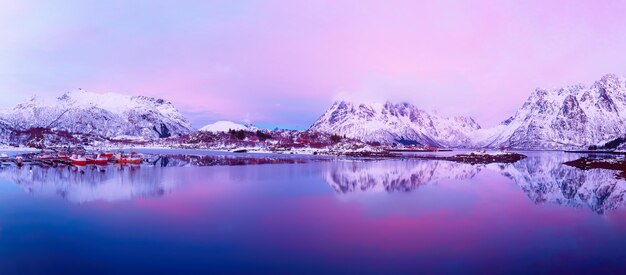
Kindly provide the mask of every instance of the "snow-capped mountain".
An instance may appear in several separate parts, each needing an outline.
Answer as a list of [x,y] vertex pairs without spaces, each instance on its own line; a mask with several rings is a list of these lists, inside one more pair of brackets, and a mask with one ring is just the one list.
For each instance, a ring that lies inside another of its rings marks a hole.
[[9,137],[10,134],[12,129],[11,128],[9,124],[1,118],[0,119],[0,144],[4,144],[8,143]]
[[47,128],[67,131],[73,133],[84,133],[107,137],[122,137],[127,136],[147,138],[167,137],[190,133],[192,129],[191,125],[181,113],[168,101],[142,96],[131,96],[113,93],[99,94],[80,90],[67,92],[57,98],[49,99],[35,96],[9,110],[4,110],[0,115],[0,121],[4,120],[12,128],[16,130],[25,130],[33,128]]
[[539,89],[535,90],[515,115],[496,127],[483,129],[472,119],[467,117],[446,118],[419,109],[409,103],[361,104],[345,101],[338,101],[311,126],[310,130],[342,135],[363,140],[390,143],[406,140],[416,141],[421,144],[449,147],[506,147],[522,149],[552,149],[585,148],[591,145],[600,145],[606,142],[626,135],[626,78],[609,74],[589,86],[575,85],[553,90]]
[[600,144],[624,135],[626,131],[626,78],[608,74],[590,86],[576,85],[553,90],[539,89],[535,90],[515,115],[494,128],[477,131],[476,141],[478,146],[491,147],[504,147],[542,149],[565,148],[578,148]]
[[430,145],[450,147],[466,147],[471,145],[470,137],[480,126],[470,117],[444,117],[424,111],[408,103],[395,104],[388,102],[384,104],[362,104],[346,101],[336,101],[310,128],[310,130],[341,135],[366,141],[375,141],[389,144],[404,140],[413,141],[423,145]]
[[257,128],[251,125],[246,125],[240,124],[230,121],[219,121],[204,126],[197,130],[199,131],[210,132],[227,132],[230,130],[244,130],[255,131],[258,129]]

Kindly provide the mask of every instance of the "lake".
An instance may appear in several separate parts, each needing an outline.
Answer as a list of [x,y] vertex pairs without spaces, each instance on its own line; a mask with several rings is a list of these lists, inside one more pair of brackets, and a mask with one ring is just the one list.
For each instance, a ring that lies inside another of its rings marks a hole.
[[182,152],[166,151],[169,157],[155,157],[150,164],[139,166],[76,167],[4,166],[0,169],[0,274],[75,273],[83,274],[104,273],[406,273],[424,272],[437,273],[581,272],[626,271],[626,181],[615,179],[615,172],[606,170],[580,170],[562,165],[564,161],[575,159],[580,155],[552,152],[525,152],[529,157],[514,164],[473,165],[431,160],[362,160],[335,158],[211,153],[200,156],[177,156]]

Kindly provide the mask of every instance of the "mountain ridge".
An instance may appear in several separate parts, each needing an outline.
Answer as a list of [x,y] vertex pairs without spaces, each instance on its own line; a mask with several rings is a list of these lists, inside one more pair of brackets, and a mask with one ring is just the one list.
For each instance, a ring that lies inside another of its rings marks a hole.
[[[429,112],[409,103],[367,103],[344,100],[338,100],[312,124],[307,131],[331,134],[372,143],[391,144],[411,144],[455,148],[565,149],[581,149],[601,145],[626,135],[626,78],[608,74],[589,85],[579,84],[553,89],[536,88],[514,114],[495,127],[483,128],[471,117],[460,116],[446,117],[433,112]],[[133,96],[114,93],[98,94],[79,89],[64,93],[52,100],[34,96],[10,109],[0,111],[0,143],[6,143],[13,131],[24,134],[30,129],[44,129],[109,139],[125,139],[129,137],[148,139],[154,139],[187,135],[196,131],[185,117],[169,101],[145,96]],[[253,131],[257,129],[249,126],[230,123],[228,127]]]
[[128,136],[137,136],[145,138],[160,138],[191,133],[193,129],[191,125],[183,115],[169,101],[145,96],[133,96],[114,93],[98,94],[79,89],[67,92],[53,99],[45,99],[41,97],[35,96],[11,109],[3,110],[0,114],[0,121],[4,121],[14,130],[25,130],[35,128],[46,128],[62,130],[72,133],[92,134],[109,138]]
[[591,85],[577,84],[555,89],[536,88],[515,114],[494,127],[484,129],[470,117],[459,116],[446,118],[423,110],[409,103],[360,103],[343,100],[335,101],[332,105],[309,129],[315,131],[344,135],[369,141],[377,141],[388,144],[396,144],[408,139],[422,145],[431,145],[443,147],[452,147],[534,149],[555,149],[586,148],[592,145],[601,144],[624,135],[626,131],[626,78],[609,73]]
[[210,124],[208,124],[198,129],[198,131],[211,132],[227,132],[230,130],[242,130],[255,131],[259,129],[250,124],[241,124],[231,121],[225,120],[221,120]]
[[477,141],[477,147],[503,147],[529,149],[557,149],[580,148],[603,143],[622,136],[626,133],[626,79],[612,74],[607,74],[597,81],[590,85],[577,84],[555,89],[536,88],[513,116],[499,125],[489,130],[491,135],[482,133],[486,138]]
[[469,144],[469,133],[480,128],[479,124],[469,117],[444,117],[422,110],[409,103],[392,103],[388,101],[383,104],[375,104],[357,103],[344,100],[334,101],[332,106],[314,122],[309,130],[342,135],[352,138],[358,138],[365,141],[387,143],[396,143],[403,140],[411,140],[423,145],[454,147],[462,147]]

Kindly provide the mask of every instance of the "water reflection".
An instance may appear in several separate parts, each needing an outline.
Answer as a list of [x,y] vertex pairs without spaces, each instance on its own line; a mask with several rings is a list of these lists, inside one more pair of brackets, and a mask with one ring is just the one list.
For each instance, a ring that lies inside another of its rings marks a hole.
[[296,157],[273,155],[269,156],[244,154],[240,155],[227,154],[223,155],[192,155],[170,154],[165,154],[161,155],[157,154],[148,155],[148,163],[154,166],[167,167],[201,166],[224,166],[247,165],[274,164],[286,164],[305,163],[311,161],[316,161],[329,160],[325,157]]
[[439,180],[450,179],[470,179],[482,170],[482,166],[476,166],[459,163],[443,161],[417,160],[388,160],[390,161],[367,162],[339,162],[328,169],[325,173],[325,181],[338,193],[349,193],[357,191],[385,191],[389,192],[396,191],[408,192],[428,184],[436,184]]
[[442,180],[470,180],[485,169],[498,172],[503,176],[513,180],[526,194],[531,201],[537,204],[550,203],[577,208],[586,207],[597,213],[602,214],[608,211],[624,207],[626,196],[626,181],[615,178],[615,171],[596,169],[586,171],[564,165],[562,163],[579,157],[578,155],[551,152],[549,153],[530,153],[528,158],[513,164],[507,164],[473,165],[440,161],[387,161],[362,163],[358,162],[341,162],[328,168],[325,172],[324,177],[326,181],[337,193],[368,192],[384,191],[388,192],[399,191],[407,192],[415,190],[424,185],[435,184]]
[[162,196],[173,191],[181,182],[181,175],[200,177],[210,172],[197,170],[183,173],[162,167],[275,164],[292,164],[305,165],[318,161],[328,161],[319,172],[323,180],[338,194],[358,192],[409,192],[414,191],[425,185],[435,185],[444,180],[471,180],[476,176],[486,170],[493,171],[489,176],[507,178],[516,183],[531,201],[536,204],[550,203],[579,208],[588,208],[599,214],[624,207],[626,192],[626,181],[615,178],[614,171],[596,169],[585,171],[563,165],[563,162],[578,158],[577,154],[551,153],[530,153],[527,158],[516,163],[503,165],[473,165],[442,161],[420,160],[384,160],[380,161],[336,160],[320,157],[260,156],[234,155],[147,155],[149,162],[141,166],[112,166],[100,167],[92,166],[84,167],[62,166],[56,167],[29,165],[21,169],[14,166],[0,167],[0,178],[8,179],[26,191],[37,196],[59,196],[71,202],[80,203],[98,200],[111,201],[128,200],[139,197],[153,197]]
[[0,169],[0,177],[12,181],[26,191],[37,196],[59,196],[71,202],[80,203],[98,200],[109,201],[116,201],[127,200],[138,197],[146,197],[161,196],[173,190],[176,186],[176,181],[164,175],[164,170],[147,167],[131,166],[89,166],[85,167],[65,166],[54,167],[35,165],[28,165],[22,168],[14,166],[6,166]]
[[564,165],[561,163],[578,158],[578,156],[564,153],[546,153],[531,155],[527,158],[511,165],[499,167],[502,174],[516,182],[534,203],[553,203],[570,207],[587,207],[597,213],[602,214],[608,211],[624,207],[624,201],[626,194],[626,181],[615,178],[615,171],[600,169],[582,170]]
[[[146,162],[141,165],[121,166],[117,165],[80,167],[60,164],[54,166],[32,163],[20,168],[5,162],[0,169],[0,178],[7,179],[16,184],[29,193],[39,196],[58,196],[74,203],[82,203],[99,200],[106,201],[121,201],[141,197],[157,197],[172,192],[182,180],[180,176],[188,173],[181,173],[163,168],[170,167],[227,166],[271,164],[300,164],[312,161],[321,161],[329,159],[322,157],[299,157],[275,155],[263,155],[257,156],[246,154],[204,155],[158,154],[145,154]],[[197,176],[203,176],[196,171]]]

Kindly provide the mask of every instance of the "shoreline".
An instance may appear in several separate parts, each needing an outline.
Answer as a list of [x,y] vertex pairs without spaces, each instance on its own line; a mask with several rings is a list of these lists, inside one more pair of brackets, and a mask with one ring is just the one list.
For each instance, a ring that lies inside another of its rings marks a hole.
[[626,151],[620,151],[600,150],[564,150],[565,153],[573,153],[592,154],[603,154],[622,155],[626,155]]
[[563,165],[565,165],[583,170],[598,169],[603,169],[615,171],[617,172],[615,177],[619,179],[626,179],[626,159],[593,159],[584,157],[572,161],[564,162]]

